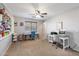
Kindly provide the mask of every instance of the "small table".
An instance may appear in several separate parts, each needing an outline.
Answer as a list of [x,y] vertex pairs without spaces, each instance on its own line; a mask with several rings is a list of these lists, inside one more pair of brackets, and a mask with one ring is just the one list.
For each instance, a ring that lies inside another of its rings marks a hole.
[[59,40],[63,42],[59,43],[63,45],[63,50],[68,47],[69,47],[69,37],[59,37]]

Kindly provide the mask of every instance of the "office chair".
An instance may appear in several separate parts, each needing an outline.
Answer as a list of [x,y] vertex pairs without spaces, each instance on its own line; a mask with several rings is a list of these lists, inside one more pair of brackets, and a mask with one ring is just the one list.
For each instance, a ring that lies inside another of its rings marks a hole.
[[35,31],[32,31],[31,34],[31,39],[34,40],[35,38]]
[[52,46],[54,46],[55,45],[57,50],[58,46],[58,33],[56,32],[51,32],[51,35],[53,35],[53,41]]

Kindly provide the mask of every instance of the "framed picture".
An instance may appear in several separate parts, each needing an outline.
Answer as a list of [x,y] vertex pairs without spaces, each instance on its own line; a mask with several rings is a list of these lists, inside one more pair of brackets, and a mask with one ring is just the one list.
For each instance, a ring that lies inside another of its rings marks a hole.
[[0,9],[0,14],[4,14],[5,12],[5,8],[1,8],[3,9]]
[[20,26],[23,26],[24,25],[23,22],[20,22]]

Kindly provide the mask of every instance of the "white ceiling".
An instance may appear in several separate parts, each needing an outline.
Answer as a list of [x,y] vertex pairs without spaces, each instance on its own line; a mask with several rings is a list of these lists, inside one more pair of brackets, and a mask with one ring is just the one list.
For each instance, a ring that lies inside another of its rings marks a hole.
[[38,9],[42,12],[47,12],[48,14],[47,13],[47,18],[56,16],[57,15],[61,13],[63,13],[67,11],[69,11],[75,9],[79,7],[79,4],[77,3],[7,3],[5,4],[14,16],[24,17],[29,18],[31,18],[32,14],[36,13],[35,12],[35,9]]

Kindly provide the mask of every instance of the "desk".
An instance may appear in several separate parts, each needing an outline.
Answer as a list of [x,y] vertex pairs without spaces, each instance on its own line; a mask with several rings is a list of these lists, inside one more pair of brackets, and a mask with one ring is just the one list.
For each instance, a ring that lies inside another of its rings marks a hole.
[[[26,40],[27,39],[31,39],[31,33],[27,34],[24,34]],[[39,34],[38,33],[34,34],[37,36],[34,37],[39,39]]]

